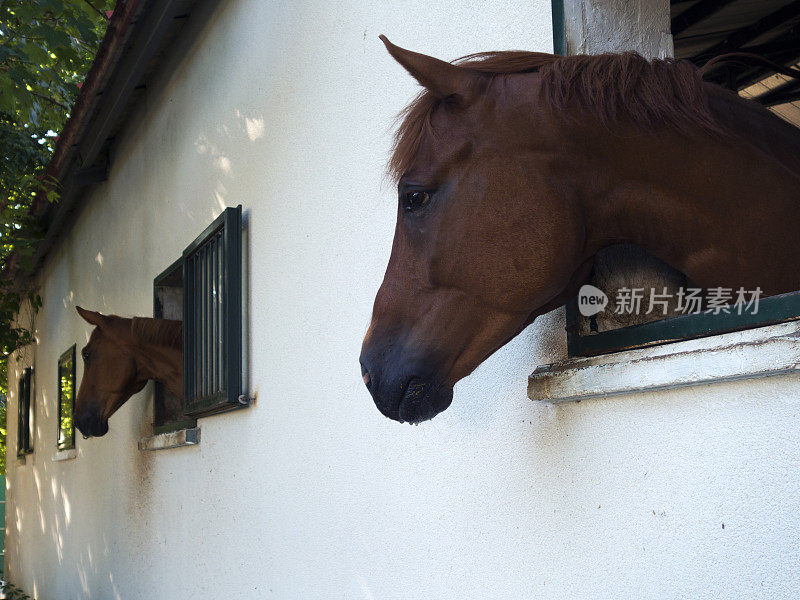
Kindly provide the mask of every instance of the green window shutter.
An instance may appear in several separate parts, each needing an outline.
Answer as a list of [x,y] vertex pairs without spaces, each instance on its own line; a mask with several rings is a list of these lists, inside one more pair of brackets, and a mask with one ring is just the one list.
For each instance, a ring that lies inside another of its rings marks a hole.
[[800,291],[760,299],[758,313],[728,314],[714,314],[704,313],[680,315],[645,323],[597,333],[581,334],[579,324],[580,316],[576,299],[566,304],[568,353],[570,357],[591,356],[715,335],[796,320],[800,319]]
[[564,0],[552,0],[551,3],[553,31],[553,49],[554,54],[564,56],[566,55],[566,43],[565,20]]
[[183,253],[183,270],[184,400],[186,414],[194,416],[213,413],[240,407],[242,360],[242,250],[241,245],[242,211],[239,207],[226,209]]

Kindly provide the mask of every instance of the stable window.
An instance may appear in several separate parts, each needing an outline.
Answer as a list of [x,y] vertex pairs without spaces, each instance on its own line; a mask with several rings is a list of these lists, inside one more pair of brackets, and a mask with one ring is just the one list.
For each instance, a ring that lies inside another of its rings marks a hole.
[[[603,312],[581,311],[580,297],[567,304],[567,340],[569,356],[589,356],[737,331],[800,319],[800,292],[758,298],[757,310],[741,308],[738,289],[714,288],[697,293],[698,288],[682,274],[639,248],[617,246],[599,252],[589,283],[604,293],[609,305]],[[800,38],[788,28],[797,12],[797,4],[789,0],[776,0],[772,2],[708,2],[701,0],[673,0],[668,8],[676,57],[701,66],[714,56],[730,52],[744,52],[761,56],[770,62],[753,61],[735,65],[719,64],[706,73],[705,78],[766,106],[795,126],[800,126],[800,86],[797,81],[775,72],[772,63],[799,68]],[[564,0],[553,0],[554,47],[557,54],[568,54],[568,30],[577,33],[565,12]],[[695,310],[687,310],[687,297],[691,293],[699,300]],[[640,303],[641,310],[629,312],[631,302]],[[748,303],[756,290],[745,290]],[[580,31],[576,38],[585,40]]]
[[590,356],[710,336],[800,319],[800,291],[765,298],[759,289],[753,290],[722,288],[701,289],[680,273],[638,247],[614,246],[599,253],[589,283],[601,291],[600,300],[608,299],[604,310],[590,315],[580,305],[586,302],[586,296],[581,294],[566,305],[568,356]]
[[154,432],[158,434],[194,427],[198,417],[243,407],[247,404],[244,394],[242,304],[243,293],[242,240],[242,210],[240,206],[227,209],[204,230],[184,251],[181,257],[154,279],[154,317],[183,320],[183,398],[177,398],[160,384],[156,385],[154,408]]
[[75,447],[75,430],[73,417],[74,413],[75,399],[76,363],[75,359],[76,353],[76,346],[74,345],[61,355],[58,362],[58,437],[57,445],[59,450],[71,449]]
[[25,368],[18,380],[18,416],[17,455],[22,456],[32,453],[34,449],[33,445],[34,435],[34,409],[35,403],[32,389],[33,385],[33,368]]
[[[578,298],[567,304],[567,339],[569,356],[590,356],[630,349],[709,336],[796,320],[800,320],[800,291],[758,299],[757,310],[748,309],[749,300],[737,305],[731,301],[719,311],[709,303],[708,295],[704,295],[696,313],[683,314],[636,324],[600,330],[596,319],[579,314]],[[694,288],[680,288],[665,293],[676,297],[689,294]],[[634,287],[620,290],[627,295],[645,288]],[[724,288],[719,288],[724,295],[730,293]],[[732,300],[738,290],[731,290]],[[646,305],[651,302],[644,297]]]

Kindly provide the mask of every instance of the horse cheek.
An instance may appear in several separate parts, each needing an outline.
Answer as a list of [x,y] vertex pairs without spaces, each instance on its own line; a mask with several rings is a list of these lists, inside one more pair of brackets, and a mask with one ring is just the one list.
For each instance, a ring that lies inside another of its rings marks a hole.
[[87,370],[84,371],[75,401],[75,411],[76,415],[81,414],[91,407],[92,398],[95,396],[95,392],[91,373]]

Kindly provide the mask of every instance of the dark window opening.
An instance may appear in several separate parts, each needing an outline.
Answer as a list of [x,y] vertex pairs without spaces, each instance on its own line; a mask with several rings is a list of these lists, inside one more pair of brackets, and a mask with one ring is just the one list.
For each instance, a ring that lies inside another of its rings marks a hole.
[[22,456],[32,453],[34,449],[34,410],[35,404],[33,390],[33,368],[25,368],[18,381],[18,402],[17,455]]
[[[179,259],[154,279],[154,317],[175,320],[183,320],[183,274],[182,259]],[[180,429],[189,428],[196,426],[196,419],[185,414],[182,398],[172,393],[161,382],[155,382],[154,411],[154,433],[163,433]]]

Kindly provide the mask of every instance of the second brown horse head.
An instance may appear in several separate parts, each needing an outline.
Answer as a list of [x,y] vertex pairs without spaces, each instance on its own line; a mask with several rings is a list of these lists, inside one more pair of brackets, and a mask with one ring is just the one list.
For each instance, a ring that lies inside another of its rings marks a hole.
[[84,436],[104,436],[108,431],[108,420],[128,399],[143,389],[148,380],[153,379],[161,382],[174,394],[181,395],[182,383],[182,325],[180,321],[146,318],[125,318],[113,315],[104,315],[97,312],[76,307],[81,317],[94,327],[88,342],[81,350],[84,366],[84,372],[75,402],[75,425]]

